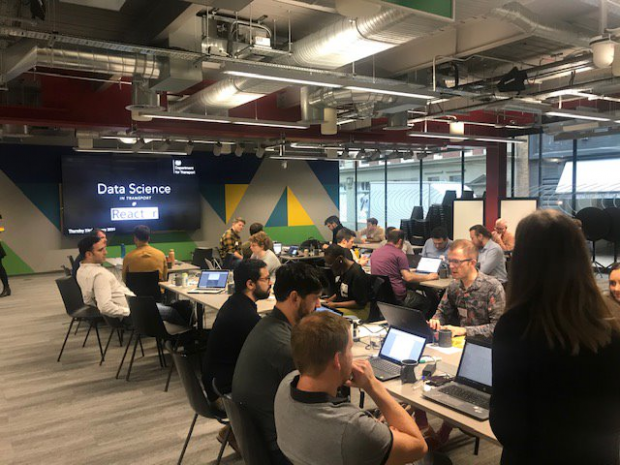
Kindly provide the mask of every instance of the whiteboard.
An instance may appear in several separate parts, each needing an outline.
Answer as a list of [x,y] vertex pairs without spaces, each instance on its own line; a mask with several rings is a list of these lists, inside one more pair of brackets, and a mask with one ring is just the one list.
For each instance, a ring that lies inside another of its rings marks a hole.
[[519,199],[503,199],[500,201],[499,212],[499,217],[507,221],[508,226],[508,230],[514,234],[521,219],[536,211],[538,207],[538,198],[521,198]]
[[453,208],[453,223],[454,227],[453,231],[453,240],[462,239],[470,239],[469,229],[473,226],[479,224],[484,225],[484,199],[475,199],[473,200],[455,200]]

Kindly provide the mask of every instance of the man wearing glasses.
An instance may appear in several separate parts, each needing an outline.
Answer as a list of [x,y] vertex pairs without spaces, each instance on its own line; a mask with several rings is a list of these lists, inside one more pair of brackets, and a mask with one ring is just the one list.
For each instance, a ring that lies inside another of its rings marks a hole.
[[476,269],[478,254],[477,248],[470,240],[456,240],[450,247],[448,254],[448,262],[452,276],[454,280],[447,289],[441,301],[434,317],[428,323],[434,330],[449,329],[453,336],[476,336],[491,337],[495,326],[505,309],[505,293],[502,284],[495,278],[484,274]]

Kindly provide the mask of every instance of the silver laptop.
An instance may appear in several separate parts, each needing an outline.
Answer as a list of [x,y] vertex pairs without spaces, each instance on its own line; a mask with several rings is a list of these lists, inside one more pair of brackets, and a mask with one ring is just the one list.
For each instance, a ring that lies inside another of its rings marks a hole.
[[283,247],[281,242],[273,242],[273,249],[274,253],[278,256],[282,253],[282,247]]
[[416,273],[424,274],[437,273],[441,264],[441,260],[432,258],[423,257],[420,260],[416,268]]
[[382,381],[387,381],[399,377],[400,373],[401,361],[410,359],[418,361],[424,350],[426,343],[426,338],[395,327],[390,327],[380,349],[378,356],[369,358],[369,361],[373,369],[376,378]]
[[228,270],[209,270],[207,271],[202,271],[196,289],[190,291],[187,293],[196,294],[217,294],[223,292],[226,288],[230,271]]
[[455,380],[442,386],[423,393],[424,397],[445,405],[479,420],[487,420],[489,416],[489,405],[492,389],[492,351],[490,342],[474,339],[470,339],[466,341]]

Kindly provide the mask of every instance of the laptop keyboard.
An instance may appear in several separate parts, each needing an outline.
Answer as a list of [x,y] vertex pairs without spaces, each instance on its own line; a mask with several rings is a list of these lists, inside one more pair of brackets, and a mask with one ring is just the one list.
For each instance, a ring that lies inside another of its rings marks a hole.
[[376,371],[380,371],[389,375],[400,375],[400,366],[386,360],[379,358],[372,358],[370,362],[372,367]]
[[471,391],[454,384],[446,386],[439,389],[443,393],[488,410],[489,408],[489,397],[483,394]]

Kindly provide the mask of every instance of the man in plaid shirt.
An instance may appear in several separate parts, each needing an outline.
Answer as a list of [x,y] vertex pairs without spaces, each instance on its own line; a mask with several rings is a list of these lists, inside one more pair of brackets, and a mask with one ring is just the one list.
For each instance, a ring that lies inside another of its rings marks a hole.
[[450,247],[448,254],[448,261],[452,275],[455,279],[447,289],[440,303],[435,316],[428,323],[434,329],[448,329],[452,331],[453,336],[475,336],[492,337],[494,328],[505,309],[505,293],[502,284],[495,278],[478,271],[476,267],[478,253],[473,243],[467,240],[456,240]]
[[240,217],[236,217],[233,221],[230,229],[225,232],[220,239],[219,248],[220,258],[225,259],[230,254],[241,260],[243,259],[241,252],[241,244],[242,244],[240,235],[245,225],[246,221]]

